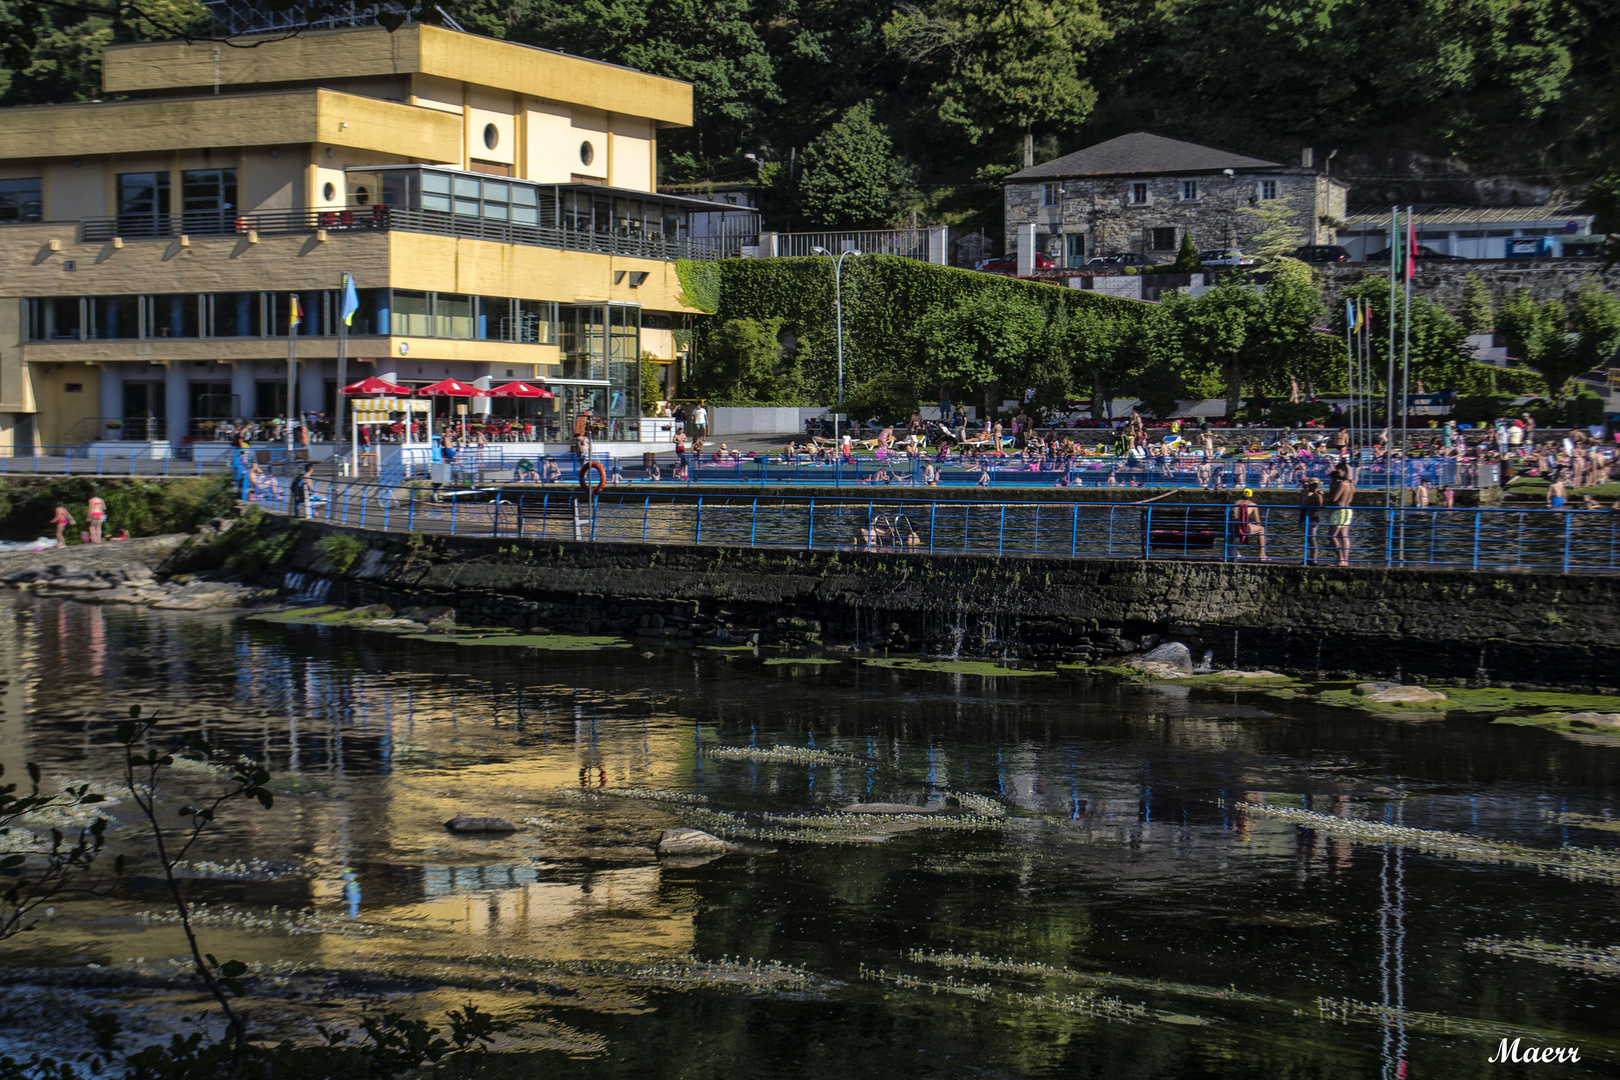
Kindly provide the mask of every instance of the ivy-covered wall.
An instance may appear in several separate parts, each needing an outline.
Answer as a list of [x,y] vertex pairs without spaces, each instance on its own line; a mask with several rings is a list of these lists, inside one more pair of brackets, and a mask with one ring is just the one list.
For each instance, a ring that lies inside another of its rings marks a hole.
[[[1054,323],[1083,308],[1102,308],[1133,318],[1145,318],[1152,305],[1139,301],[884,255],[845,257],[841,271],[843,346],[846,387],[896,366],[910,347],[910,330],[930,311],[952,307],[967,298],[988,293],[1015,296],[1039,305]],[[731,259],[715,263],[682,262],[677,268],[687,302],[714,316],[694,320],[694,365],[703,366],[708,334],[729,319],[783,318],[786,330],[806,349],[805,375],[813,390],[828,395],[836,384],[835,295],[832,259],[812,258]]]

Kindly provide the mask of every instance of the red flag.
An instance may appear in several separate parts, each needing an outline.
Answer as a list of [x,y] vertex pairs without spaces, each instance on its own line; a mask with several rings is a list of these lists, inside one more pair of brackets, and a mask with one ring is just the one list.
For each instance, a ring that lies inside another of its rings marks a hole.
[[1414,219],[1409,210],[1407,221],[1407,237],[1404,280],[1409,280],[1415,276],[1416,266],[1416,254],[1417,248]]

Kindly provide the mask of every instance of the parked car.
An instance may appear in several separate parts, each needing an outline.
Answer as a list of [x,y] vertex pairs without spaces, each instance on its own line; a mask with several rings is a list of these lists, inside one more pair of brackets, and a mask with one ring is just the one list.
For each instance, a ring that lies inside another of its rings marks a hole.
[[1243,267],[1255,265],[1257,260],[1252,257],[1245,256],[1239,249],[1231,248],[1204,250],[1198,253],[1199,262],[1207,267]]
[[1154,261],[1139,253],[1117,253],[1093,257],[1087,261],[1086,266],[1140,266],[1155,265]]
[[1342,263],[1350,260],[1350,255],[1346,248],[1338,245],[1306,245],[1295,249],[1292,258],[1308,263],[1329,264]]
[[1545,236],[1510,237],[1506,243],[1505,257],[1510,258],[1536,258],[1555,257],[1557,253],[1554,238]]
[[[987,272],[1018,273],[1018,256],[1016,252],[1011,252],[1000,257],[981,262],[975,269]],[[1048,270],[1056,268],[1056,264],[1052,258],[1042,253],[1034,253],[1033,265],[1035,270]]]
[[[1440,252],[1426,245],[1419,244],[1417,257],[1419,262],[1430,261],[1460,261],[1462,257]],[[1388,247],[1368,254],[1363,258],[1367,261],[1377,261],[1388,262],[1391,257],[1392,249]]]

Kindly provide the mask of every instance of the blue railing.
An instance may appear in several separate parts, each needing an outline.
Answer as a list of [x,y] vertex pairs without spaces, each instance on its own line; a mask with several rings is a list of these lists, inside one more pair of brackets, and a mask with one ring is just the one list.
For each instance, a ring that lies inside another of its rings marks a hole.
[[127,446],[90,445],[25,447],[21,448],[0,447],[0,475],[64,475],[173,477],[210,475],[241,470],[244,453],[263,467],[282,469],[291,459],[284,445],[258,445],[245,452],[231,449],[228,444],[211,442],[170,448],[131,443]]
[[[318,484],[319,500],[297,510],[303,516],[347,527],[497,538],[693,545],[699,543],[785,549],[1048,557],[1230,561],[1259,559],[1262,539],[1222,504],[1017,502],[727,496],[618,492],[590,499],[567,491],[522,491],[499,487],[448,489]],[[1314,521],[1303,520],[1293,506],[1260,506],[1267,558],[1274,562],[1336,565],[1342,547],[1349,565],[1506,571],[1620,573],[1620,512],[1545,510],[1355,508],[1348,522],[1337,525],[1327,509]],[[277,512],[293,510],[286,483],[246,496]]]

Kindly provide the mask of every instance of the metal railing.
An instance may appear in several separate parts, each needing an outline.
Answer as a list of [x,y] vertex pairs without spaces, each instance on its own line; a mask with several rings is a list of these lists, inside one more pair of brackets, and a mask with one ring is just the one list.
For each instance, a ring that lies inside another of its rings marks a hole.
[[930,229],[895,229],[827,232],[781,233],[775,234],[775,250],[769,254],[787,257],[805,257],[815,255],[814,248],[819,247],[836,255],[846,250],[855,250],[867,254],[887,254],[928,262],[930,258]]
[[[1189,560],[1223,562],[1258,560],[1262,537],[1222,505],[981,502],[831,498],[760,498],[618,493],[593,498],[564,491],[527,492],[497,487],[456,491],[355,484],[318,486],[318,500],[295,507],[285,483],[244,489],[244,497],[269,509],[348,527],[490,538],[693,545],[702,543],[764,548],[1035,557]],[[1620,514],[1600,511],[1355,508],[1346,521],[1323,510],[1316,521],[1302,519],[1294,507],[1258,507],[1269,561],[1335,565],[1342,551],[1345,565],[1489,571],[1620,573]]]
[[735,237],[678,239],[636,230],[597,231],[572,228],[556,224],[529,225],[446,212],[379,205],[328,210],[289,210],[240,213],[234,211],[131,215],[81,220],[80,237],[83,242],[103,242],[115,239],[156,239],[192,235],[266,235],[311,233],[318,230],[339,231],[401,230],[472,239],[670,261],[678,259],[717,259],[733,253]]
[[[200,476],[242,471],[243,453],[218,442],[186,443],[171,447],[131,442],[123,445],[116,444],[38,447],[0,447],[0,476],[55,475],[169,477]],[[247,459],[267,468],[283,468],[291,460],[284,445],[259,444],[246,451]]]

